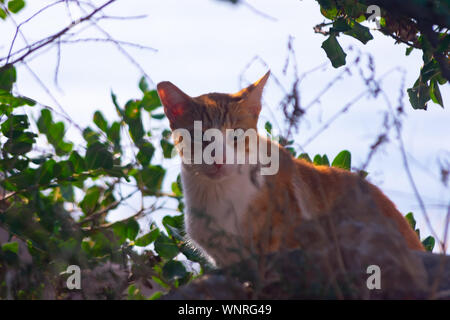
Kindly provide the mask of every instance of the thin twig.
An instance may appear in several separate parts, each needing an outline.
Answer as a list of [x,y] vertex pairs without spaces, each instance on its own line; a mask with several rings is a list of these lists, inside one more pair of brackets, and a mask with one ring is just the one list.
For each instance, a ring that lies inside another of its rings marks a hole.
[[0,68],[0,72],[4,70],[10,66],[15,64],[19,62],[23,62],[25,58],[29,56],[32,53],[46,46],[62,36],[76,26],[82,23],[82,22],[90,20],[95,14],[116,1],[117,0],[110,0],[97,8],[87,15],[73,22],[68,26],[58,32],[47,38],[47,40],[43,42],[39,41],[35,43],[28,46],[28,51],[19,57],[14,59],[12,62],[6,64]]

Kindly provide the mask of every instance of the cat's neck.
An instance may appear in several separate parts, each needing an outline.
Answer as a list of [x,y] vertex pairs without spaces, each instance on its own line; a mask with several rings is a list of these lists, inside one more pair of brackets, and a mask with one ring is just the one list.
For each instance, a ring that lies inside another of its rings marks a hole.
[[186,205],[188,214],[193,218],[196,212],[216,219],[213,223],[222,227],[228,232],[235,234],[240,233],[236,226],[240,222],[248,207],[262,185],[264,177],[254,170],[254,166],[250,165],[241,165],[239,172],[224,178],[215,180],[200,176],[182,167],[181,174]]

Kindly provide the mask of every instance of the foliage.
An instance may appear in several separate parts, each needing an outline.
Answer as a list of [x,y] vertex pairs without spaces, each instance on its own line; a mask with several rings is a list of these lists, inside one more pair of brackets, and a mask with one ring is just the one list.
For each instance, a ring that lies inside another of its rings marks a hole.
[[[82,133],[85,143],[78,146],[67,140],[65,123],[54,120],[55,113],[43,108],[35,122],[38,132],[32,130],[32,118],[20,112],[18,106],[35,106],[33,100],[12,94],[12,89],[17,76],[13,66],[0,74],[0,85],[2,92],[0,103],[1,149],[0,171],[2,175],[1,185],[4,198],[1,202],[0,229],[9,233],[8,242],[2,244],[0,252],[0,297],[41,298],[44,293],[40,284],[47,283],[46,287],[56,288],[56,298],[64,298],[67,294],[60,280],[60,273],[65,271],[69,265],[76,264],[82,269],[92,269],[107,262],[117,264],[131,270],[128,297],[135,298],[140,297],[138,285],[133,284],[143,278],[164,288],[171,288],[187,282],[194,277],[193,271],[188,271],[188,261],[200,262],[200,274],[206,262],[185,243],[183,229],[183,206],[182,190],[179,179],[171,184],[173,192],[163,192],[162,185],[167,170],[155,162],[154,155],[162,148],[174,148],[164,135],[159,139],[157,135],[163,126],[159,99],[156,91],[148,89],[145,79],[141,79],[139,86],[142,91],[142,98],[130,100],[122,107],[113,92],[112,101],[120,120],[109,123],[100,111],[95,111],[93,119],[94,126],[85,128]],[[147,228],[138,222],[140,217],[147,216],[157,209],[156,205],[148,209],[142,208],[130,217],[112,223],[108,221],[108,213],[117,208],[134,193],[156,201],[171,198],[178,202],[179,214],[163,218],[163,230],[153,223]],[[7,270],[22,270],[21,276],[25,277],[25,270],[32,270],[26,281],[6,285]],[[128,161],[124,141],[132,140],[131,150],[137,155]],[[38,141],[45,137],[51,148],[43,153],[39,151]],[[122,195],[120,185],[135,190],[126,195]],[[24,261],[23,256],[29,253],[32,257],[32,265]],[[145,128],[143,116],[150,118],[151,128]],[[182,262],[180,253],[185,255],[191,260]],[[155,137],[161,141],[161,148],[154,144]],[[164,152],[164,157],[170,157],[170,152]],[[136,252],[136,246],[143,249]],[[27,244],[23,248],[18,243]]]
[[[316,0],[319,4],[322,15],[331,22],[319,24],[315,27],[316,31],[329,37],[323,42],[322,47],[335,68],[345,65],[345,53],[336,38],[342,34],[353,37],[364,44],[373,39],[371,31],[360,23],[371,17],[374,12],[368,9],[369,6],[375,4],[379,6],[381,15],[379,20],[380,32],[395,39],[397,43],[407,44],[406,55],[409,55],[414,48],[421,50],[424,62],[417,80],[412,87],[408,89],[409,100],[414,109],[427,109],[427,104],[430,100],[444,108],[439,86],[449,82],[448,65],[450,42],[450,35],[448,31],[450,14],[450,8],[447,1],[404,1],[403,6],[415,6],[424,12],[430,11],[444,15],[447,23],[432,21],[438,25],[434,29],[419,18],[406,14],[402,6],[395,7],[394,5],[385,4],[386,1],[377,1],[329,0]],[[322,28],[326,26],[331,26],[327,32]]]
[[[407,91],[411,105],[415,109],[427,109],[427,104],[430,100],[444,108],[444,106],[439,87],[450,81],[450,67],[449,63],[450,45],[450,3],[445,0],[339,0],[316,0],[320,7],[321,14],[325,17],[326,21],[315,26],[314,31],[328,37],[322,42],[322,47],[335,69],[346,65],[346,53],[337,40],[340,35],[350,36],[365,45],[374,38],[370,29],[361,24],[368,19],[372,20],[375,12],[370,6],[375,5],[380,8],[379,25],[378,30],[385,35],[391,37],[398,43],[406,44],[406,57],[415,49],[422,50],[423,65],[420,70],[419,76],[415,83]],[[234,4],[239,4],[239,1],[226,0]]]
[[[417,234],[420,239],[420,230],[417,228],[416,230],[416,221],[412,212],[409,212],[405,217],[411,227]],[[430,236],[429,236],[422,240],[422,243],[427,251],[432,251],[435,245],[435,241],[434,237]]]

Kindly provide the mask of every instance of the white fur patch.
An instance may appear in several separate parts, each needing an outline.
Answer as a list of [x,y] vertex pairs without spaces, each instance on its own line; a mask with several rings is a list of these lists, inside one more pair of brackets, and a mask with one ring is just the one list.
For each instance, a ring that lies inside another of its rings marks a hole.
[[239,238],[249,230],[242,230],[242,222],[249,205],[254,198],[263,183],[263,177],[257,173],[256,184],[251,180],[252,166],[248,165],[240,165],[240,172],[234,172],[229,176],[217,181],[201,175],[196,175],[188,170],[182,168],[181,174],[186,205],[186,214],[185,218],[186,232],[193,241],[201,247],[215,260],[227,261],[229,259],[223,256],[225,247],[231,243],[230,238]]

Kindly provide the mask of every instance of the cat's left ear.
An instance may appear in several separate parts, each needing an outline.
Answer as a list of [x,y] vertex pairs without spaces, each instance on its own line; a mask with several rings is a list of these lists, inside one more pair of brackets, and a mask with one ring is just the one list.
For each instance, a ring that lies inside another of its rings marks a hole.
[[172,129],[184,118],[185,118],[191,106],[191,97],[186,94],[173,84],[167,81],[157,83],[157,91],[163,106],[164,106],[164,111],[169,120]]
[[261,110],[261,102],[263,90],[268,79],[270,75],[270,69],[264,76],[254,83],[235,94],[235,96],[241,96],[243,100],[243,103],[248,110],[253,114],[258,115]]

